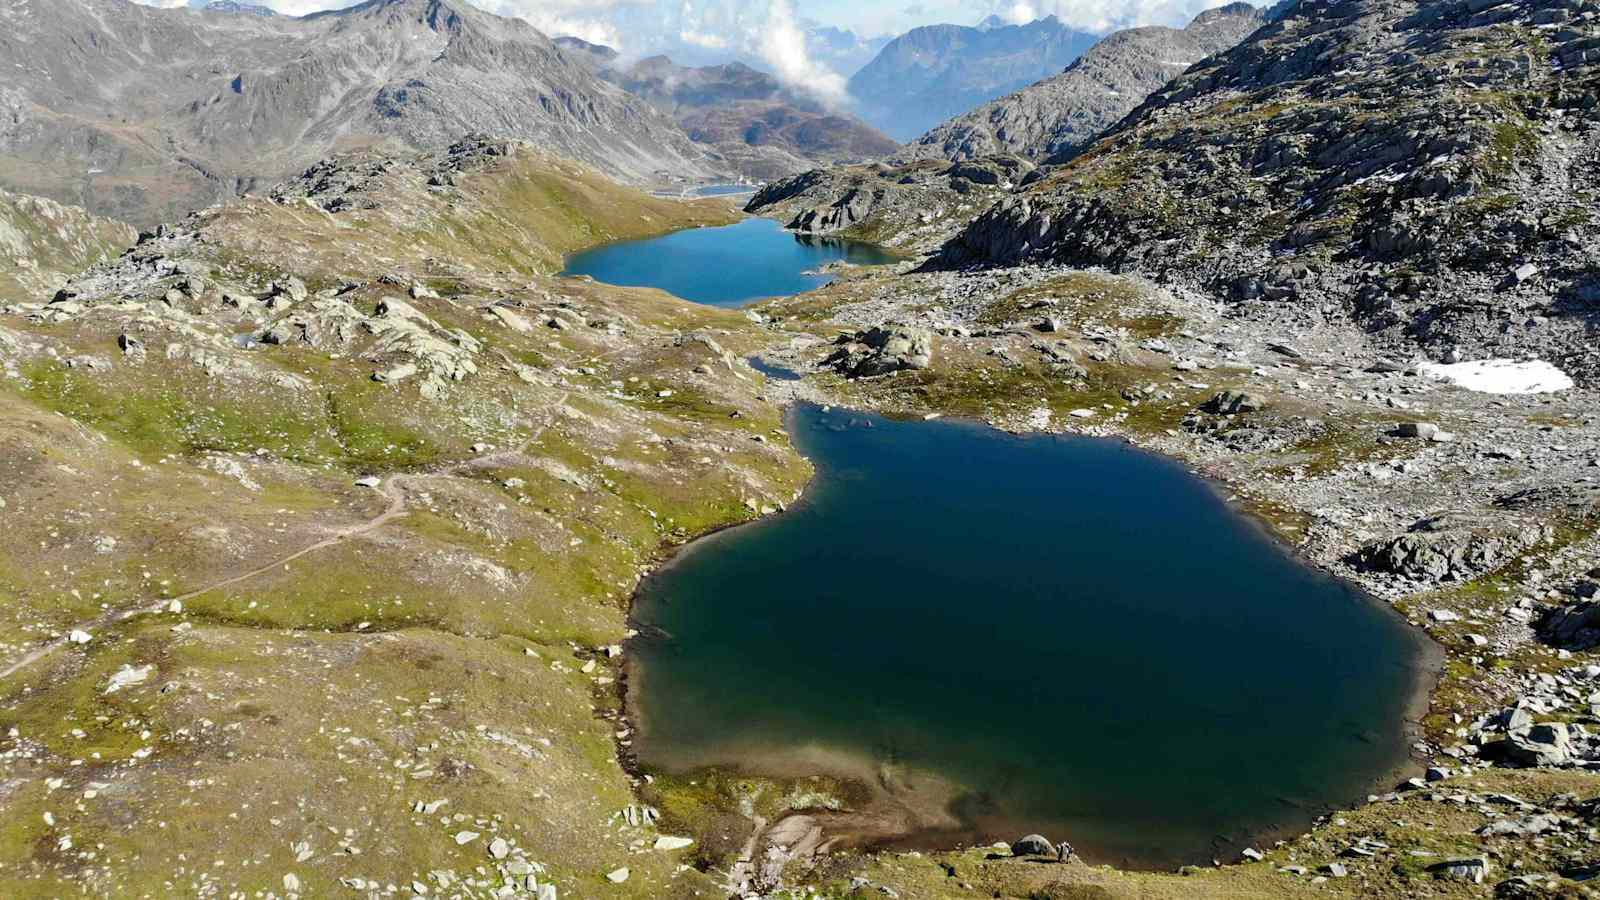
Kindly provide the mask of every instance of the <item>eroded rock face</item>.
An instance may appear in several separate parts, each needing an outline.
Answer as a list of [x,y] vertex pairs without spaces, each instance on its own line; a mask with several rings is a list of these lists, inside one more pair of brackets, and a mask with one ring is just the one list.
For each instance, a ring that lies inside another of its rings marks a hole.
[[1358,567],[1366,571],[1387,573],[1425,582],[1464,580],[1494,569],[1549,537],[1552,531],[1548,525],[1526,523],[1486,526],[1468,517],[1443,514],[1418,521],[1405,534],[1367,544],[1357,555],[1355,561]]
[[933,333],[926,329],[896,325],[884,325],[841,337],[837,343],[837,348],[823,363],[852,378],[874,377],[908,369],[923,369],[931,365],[933,357]]

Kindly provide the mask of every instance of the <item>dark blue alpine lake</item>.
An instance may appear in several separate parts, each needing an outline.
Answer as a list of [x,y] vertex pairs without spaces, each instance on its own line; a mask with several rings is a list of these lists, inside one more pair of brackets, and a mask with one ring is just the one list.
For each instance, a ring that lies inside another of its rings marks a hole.
[[659,237],[604,245],[569,257],[564,275],[588,275],[601,282],[622,286],[659,288],[684,299],[719,306],[736,306],[766,298],[796,294],[825,285],[830,278],[816,269],[836,260],[865,265],[889,263],[896,258],[879,248],[865,243],[793,234],[769,219],[751,218],[730,226],[689,229]]
[[1304,826],[1329,807],[1351,803],[1407,765],[1406,716],[1425,679],[1424,641],[1396,615],[1351,587],[1299,563],[1181,466],[1114,441],[1057,436],[1013,436],[970,423],[903,421],[802,405],[790,415],[795,441],[819,468],[803,502],[776,518],[702,539],[643,585],[634,610],[645,636],[635,641],[630,702],[641,731],[635,747],[648,770],[682,774],[713,766],[772,776],[830,774],[867,784],[895,809],[915,811],[910,843],[935,845],[1013,839],[1032,831],[1072,841],[1093,860],[1151,867],[1203,862],[1270,834]]

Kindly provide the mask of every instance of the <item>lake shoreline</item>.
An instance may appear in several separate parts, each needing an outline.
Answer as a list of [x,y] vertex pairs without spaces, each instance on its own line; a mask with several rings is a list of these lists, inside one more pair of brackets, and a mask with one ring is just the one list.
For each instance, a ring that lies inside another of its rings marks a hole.
[[[1125,449],[1177,466],[1200,483],[1233,517],[1245,522],[1292,565],[1306,569],[1356,595],[1357,602],[1375,604],[1384,616],[1396,616],[1408,646],[1408,680],[1403,719],[1398,725],[1405,748],[1402,761],[1364,781],[1366,793],[1339,803],[1325,803],[1303,810],[1293,823],[1253,830],[1240,838],[1219,840],[1215,859],[1237,859],[1246,847],[1259,847],[1307,833],[1329,814],[1363,807],[1375,793],[1384,793],[1419,773],[1425,760],[1412,746],[1423,734],[1422,719],[1430,707],[1447,656],[1444,648],[1387,602],[1356,583],[1328,570],[1284,540],[1265,514],[1229,490],[1226,482],[1194,468],[1189,461],[1142,445],[1126,435],[1104,437],[1063,432],[1043,432],[1086,440],[1115,442]],[[651,589],[665,573],[743,529],[770,525],[810,503],[819,480],[828,476],[827,466],[806,454],[815,471],[797,500],[776,513],[708,530],[664,549],[629,597],[628,620],[640,633],[629,641],[658,640],[634,618]],[[913,850],[935,852],[957,851],[987,845],[976,832],[964,828],[885,831],[848,845],[870,852]],[[645,719],[638,693],[645,675],[635,652],[626,653],[618,688],[625,731],[637,739]],[[793,432],[794,418],[804,404],[915,422],[915,416],[878,409],[843,406],[809,396],[813,388],[803,382],[782,382],[795,388],[784,402],[785,428]],[[1078,841],[1083,856],[1092,863],[1108,863],[1123,871],[1161,872],[1210,863],[1210,858],[1182,862],[1102,857],[1089,842]],[[840,771],[776,773],[735,765],[708,765],[694,772],[736,774],[767,782],[806,776],[852,777]],[[642,781],[647,772],[632,747],[618,744],[619,758],[631,776]],[[947,420],[1022,438],[1030,432],[1001,428],[977,418],[952,416]],[[863,821],[877,818],[870,809],[860,814]],[[851,814],[833,814],[831,818],[848,820]]]

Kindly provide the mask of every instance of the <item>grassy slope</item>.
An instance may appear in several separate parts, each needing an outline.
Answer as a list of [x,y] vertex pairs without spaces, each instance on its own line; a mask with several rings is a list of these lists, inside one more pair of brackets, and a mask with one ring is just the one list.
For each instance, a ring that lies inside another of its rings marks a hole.
[[[654,828],[626,825],[619,812],[636,801],[615,751],[616,665],[595,649],[622,640],[630,587],[662,547],[793,496],[810,472],[782,435],[779,411],[758,398],[762,378],[676,335],[701,329],[734,355],[754,351],[767,339],[739,313],[540,275],[577,245],[730,218],[723,207],[667,203],[547,169],[536,156],[520,156],[440,197],[401,180],[386,187],[394,215],[334,216],[252,199],[199,222],[214,289],[246,293],[291,272],[316,285],[348,277],[426,280],[448,258],[452,297],[409,301],[432,320],[483,340],[479,372],[431,401],[409,383],[384,387],[368,378],[381,356],[300,346],[235,349],[226,337],[250,323],[207,293],[185,331],[153,322],[136,307],[105,307],[63,324],[0,321],[0,492],[10,533],[0,553],[0,667],[82,622],[198,590],[178,612],[96,624],[94,636],[0,682],[0,896],[284,894],[287,875],[306,897],[346,892],[355,884],[424,884],[437,893],[484,896],[504,878],[486,845],[499,835],[567,897],[715,896],[705,875],[679,869],[680,853],[652,851]],[[557,300],[622,329],[510,330],[481,311],[491,297],[533,309]],[[370,472],[392,479],[409,512],[384,526],[280,566],[273,561],[379,515],[389,498],[352,483]],[[477,442],[519,452],[447,474],[439,468],[476,457]],[[120,357],[116,336],[136,332],[149,348],[143,360]],[[110,677],[125,667],[152,667],[143,683],[112,691]],[[376,283],[347,297],[364,310],[398,289]],[[206,586],[265,566],[263,574],[209,591]],[[111,365],[63,367],[72,356],[95,356]],[[625,865],[631,878],[614,887],[603,875]],[[436,227],[458,215],[458,235]],[[415,804],[449,801],[425,815]]]
[[112,220],[92,216],[81,208],[62,205],[48,200],[0,191],[0,301],[43,301],[68,276],[99,262],[113,257],[132,244],[136,236],[131,226]]

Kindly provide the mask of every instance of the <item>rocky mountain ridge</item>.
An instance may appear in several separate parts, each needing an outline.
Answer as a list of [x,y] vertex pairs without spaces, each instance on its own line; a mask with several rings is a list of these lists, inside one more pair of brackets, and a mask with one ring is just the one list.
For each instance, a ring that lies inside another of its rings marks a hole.
[[1186,28],[1142,27],[1115,32],[1100,40],[1061,73],[949,120],[904,147],[902,157],[965,160],[1001,153],[1015,154],[1040,162],[1095,138],[1191,65],[1212,54],[1232,47],[1266,21],[1262,13],[1248,3],[1235,3],[1201,13]]
[[463,0],[377,0],[301,18],[158,9],[120,0],[57,0],[0,5],[0,57],[12,63],[0,87],[0,183],[145,225],[272,182],[335,150],[378,144],[415,148],[443,146],[474,130],[530,140],[634,183],[708,176],[717,168],[672,122],[645,103],[600,80],[525,22],[492,15]]
[[1096,42],[1098,36],[1072,29],[1053,16],[1022,25],[982,28],[944,24],[916,28],[890,42],[874,59],[849,79],[849,94],[858,100],[863,118],[899,141],[911,140],[944,121],[1059,72]]

